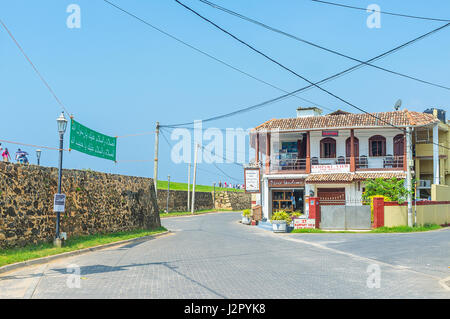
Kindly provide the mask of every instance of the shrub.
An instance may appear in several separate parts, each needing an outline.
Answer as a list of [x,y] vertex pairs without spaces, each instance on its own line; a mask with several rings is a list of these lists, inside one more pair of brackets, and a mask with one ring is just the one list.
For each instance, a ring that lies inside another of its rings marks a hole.
[[250,218],[252,215],[251,210],[249,209],[244,209],[242,215],[245,217]]
[[297,212],[293,212],[291,215],[291,218],[294,219],[301,216],[302,215],[301,211],[295,211]]
[[285,220],[288,225],[292,222],[292,218],[291,217],[287,212],[283,211],[277,211],[279,212],[275,212],[272,216],[272,221],[275,220],[281,220],[279,221]]

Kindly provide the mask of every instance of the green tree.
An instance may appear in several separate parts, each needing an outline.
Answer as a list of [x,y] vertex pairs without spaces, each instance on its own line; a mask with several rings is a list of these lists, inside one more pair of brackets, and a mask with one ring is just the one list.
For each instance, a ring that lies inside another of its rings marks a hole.
[[404,185],[404,180],[400,179],[394,178],[387,180],[380,178],[375,179],[370,179],[366,181],[365,190],[362,196],[363,200],[369,200],[373,197],[378,195],[386,197],[391,201],[396,201],[401,204],[406,201],[408,193],[412,193],[412,190],[407,190]]

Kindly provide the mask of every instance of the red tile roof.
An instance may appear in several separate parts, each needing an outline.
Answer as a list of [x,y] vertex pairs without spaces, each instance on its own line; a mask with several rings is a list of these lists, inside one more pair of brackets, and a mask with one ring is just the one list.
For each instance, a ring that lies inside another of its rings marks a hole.
[[418,126],[432,124],[440,121],[432,115],[413,111],[404,110],[402,111],[384,112],[365,114],[367,113],[353,114],[330,114],[322,116],[302,117],[296,118],[274,119],[268,121],[256,127],[252,130],[261,131],[280,129],[281,131],[288,130],[328,129],[349,128],[359,127],[363,128],[368,127],[392,127],[388,123],[393,125],[402,127],[411,126]]

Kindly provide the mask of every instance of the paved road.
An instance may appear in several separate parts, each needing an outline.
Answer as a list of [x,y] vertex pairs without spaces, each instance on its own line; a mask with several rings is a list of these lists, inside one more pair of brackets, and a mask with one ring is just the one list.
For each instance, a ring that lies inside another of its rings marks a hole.
[[[174,232],[170,235],[147,241],[61,259],[45,265],[35,266],[0,275],[0,298],[277,298],[450,298],[450,288],[445,289],[445,280],[450,285],[450,230],[410,234],[278,234],[238,223],[240,213],[218,213],[198,216],[163,219],[163,225]],[[81,278],[79,289],[72,268],[66,268],[72,264],[79,266]],[[379,281],[367,279],[377,278],[369,270],[380,270]]]

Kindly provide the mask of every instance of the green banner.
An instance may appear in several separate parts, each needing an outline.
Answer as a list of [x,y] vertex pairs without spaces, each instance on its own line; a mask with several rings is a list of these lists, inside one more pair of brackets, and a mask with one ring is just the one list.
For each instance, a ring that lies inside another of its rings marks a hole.
[[104,135],[88,128],[75,121],[71,118],[70,141],[70,149],[76,150],[89,155],[98,157],[114,161],[116,161],[116,152],[117,138]]

